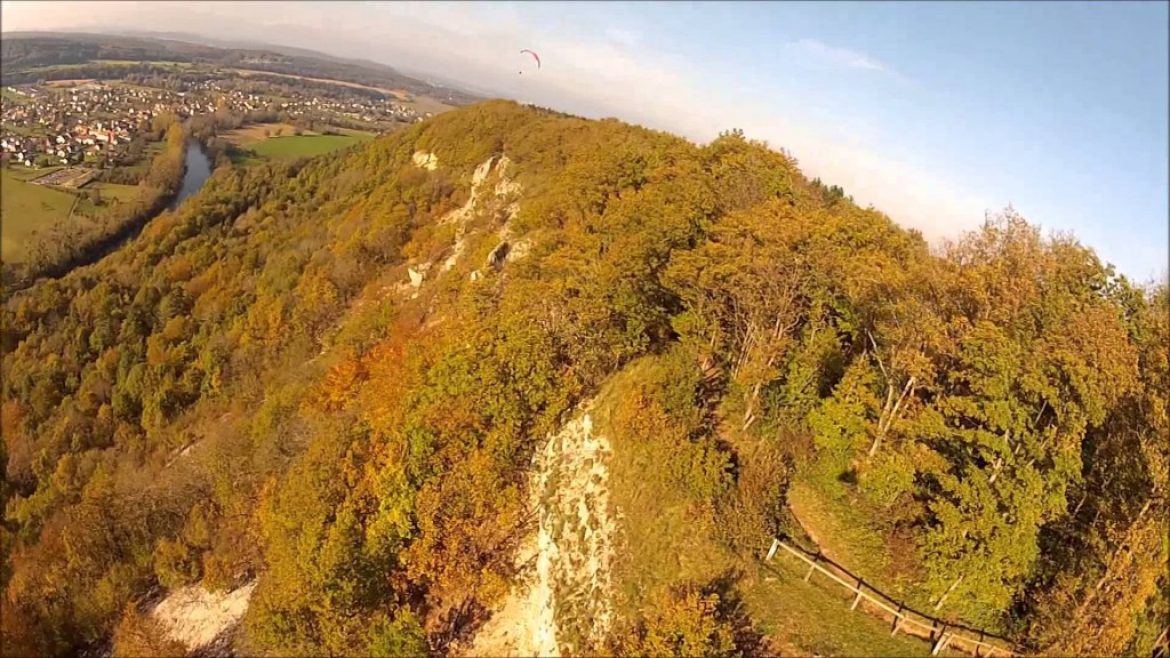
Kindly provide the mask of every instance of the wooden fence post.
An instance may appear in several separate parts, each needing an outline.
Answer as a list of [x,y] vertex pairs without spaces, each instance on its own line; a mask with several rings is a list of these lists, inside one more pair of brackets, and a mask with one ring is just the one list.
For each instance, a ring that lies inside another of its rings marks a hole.
[[[947,624],[944,622],[941,629],[939,631],[937,638],[933,637],[931,638],[935,640],[931,653],[932,656],[938,655],[944,646],[948,638],[947,630]],[[935,624],[932,620],[932,636]]]
[[858,578],[858,582],[856,590],[856,595],[853,601],[850,609],[853,610],[857,607],[862,597],[863,579]]
[[804,580],[806,583],[810,581],[811,577],[817,566],[816,561],[819,556],[819,552],[818,554],[814,555],[812,562],[813,562],[808,572],[804,578]]
[[932,650],[931,655],[936,657],[943,650],[950,641],[952,636],[945,632],[945,624],[944,626],[944,630],[938,641]]
[[774,556],[778,548],[779,544],[778,540],[775,538],[773,538],[771,546],[766,555],[765,561],[770,561]]
[[904,604],[900,603],[897,612],[894,617],[893,627],[891,632],[891,636],[895,636],[900,627],[902,619]]

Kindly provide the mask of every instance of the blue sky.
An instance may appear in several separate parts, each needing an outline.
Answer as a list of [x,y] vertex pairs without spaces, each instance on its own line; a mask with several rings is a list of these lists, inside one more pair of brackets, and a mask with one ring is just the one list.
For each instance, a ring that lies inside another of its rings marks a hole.
[[[1140,280],[1161,276],[1167,268],[1168,132],[1167,3],[995,2],[605,3],[294,3],[273,11],[277,4],[159,3],[124,7],[102,2],[104,19],[127,28],[191,31],[285,43],[367,58],[468,82],[501,94],[595,116],[614,116],[704,140],[731,126],[794,153],[808,173],[842,185],[856,197],[934,238],[952,237],[1010,203],[1028,219],[1048,229],[1070,230],[1127,274]],[[63,11],[61,4],[3,3],[4,30],[102,27],[91,10]],[[518,48],[540,51],[545,66],[538,75],[516,76]]]
[[1044,226],[1071,230],[1125,270],[1141,278],[1161,273],[1167,259],[1167,86],[1167,5],[1163,3],[810,2],[806,3],[743,3],[729,11],[717,4],[626,4],[621,14],[603,16],[588,4],[573,8],[583,18],[546,8],[549,27],[592,21],[602,33],[617,21],[632,39],[696,63],[695,76],[714,92],[732,85],[756,96],[783,114],[843,126],[846,132],[879,152],[925,169],[939,170],[998,207],[1010,203]]

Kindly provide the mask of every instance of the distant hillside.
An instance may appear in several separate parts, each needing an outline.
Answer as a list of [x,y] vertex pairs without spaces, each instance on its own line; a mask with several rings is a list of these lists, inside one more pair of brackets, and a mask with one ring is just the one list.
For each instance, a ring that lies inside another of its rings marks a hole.
[[913,608],[1006,637],[1025,651],[1067,655],[1149,655],[1166,619],[1168,327],[1168,291],[1137,289],[1070,237],[1047,238],[1009,211],[936,254],[918,234],[804,176],[790,158],[732,131],[705,145],[611,120],[594,121],[492,100],[448,112],[368,143],[308,161],[220,169],[182,207],[151,220],[137,238],[98,262],[5,298],[0,319],[0,427],[3,431],[0,638],[13,655],[72,655],[113,646],[113,655],[168,655],[230,645],[237,655],[627,655],[631,656],[928,655],[931,644],[891,633],[889,624],[783,552],[764,566],[760,558],[777,535],[826,555]]
[[433,85],[405,75],[388,66],[366,61],[344,59],[296,48],[225,48],[182,41],[147,37],[73,33],[6,32],[0,47],[0,74],[6,84],[29,82],[45,75],[41,67],[84,64],[97,60],[168,61],[200,63],[337,80],[395,89],[403,89],[412,94],[428,96],[452,105],[463,105],[478,100],[473,95],[453,89]]

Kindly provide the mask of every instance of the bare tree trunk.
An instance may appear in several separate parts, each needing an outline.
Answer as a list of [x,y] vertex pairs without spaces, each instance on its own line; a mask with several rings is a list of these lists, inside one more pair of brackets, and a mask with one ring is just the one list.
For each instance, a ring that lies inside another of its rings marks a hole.
[[742,428],[744,430],[748,429],[755,419],[754,409],[755,403],[758,397],[762,384],[757,382],[754,386],[750,394],[746,395],[745,406],[745,411]]
[[887,386],[887,400],[879,420],[877,432],[868,452],[870,458],[876,453],[889,429],[896,419],[903,402],[912,392],[916,379],[912,376],[907,381],[900,395],[895,401],[893,397],[894,390],[892,386]]
[[939,610],[947,598],[958,586],[963,580],[965,576],[960,575],[950,586],[939,599],[937,603],[934,606],[934,610]]

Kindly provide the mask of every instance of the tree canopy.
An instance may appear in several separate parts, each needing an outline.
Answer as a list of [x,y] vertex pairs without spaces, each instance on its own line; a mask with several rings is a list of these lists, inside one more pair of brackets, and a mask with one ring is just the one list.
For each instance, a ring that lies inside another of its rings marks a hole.
[[[940,251],[875,210],[858,208],[841,189],[805,179],[792,159],[730,131],[706,146],[610,120],[596,122],[494,100],[454,111],[355,149],[302,162],[218,168],[199,195],[150,221],[138,237],[100,261],[6,297],[2,309],[3,556],[3,639],[16,654],[71,654],[114,638],[118,646],[145,647],[158,631],[139,614],[150,591],[196,583],[222,591],[259,576],[242,640],[253,654],[395,655],[442,648],[461,632],[469,612],[499,601],[515,574],[511,554],[525,523],[526,475],[536,443],[633,361],[654,355],[676,374],[646,382],[621,408],[628,437],[672,466],[664,490],[726,515],[730,548],[777,528],[787,470],[744,454],[732,433],[788,456],[809,479],[852,498],[877,532],[911,537],[917,596],[1036,648],[1068,653],[1146,652],[1165,624],[1167,405],[1167,288],[1135,286],[1070,237],[1046,237],[1009,209]],[[656,613],[627,620],[628,639],[609,648],[637,654],[750,653],[740,613],[725,613],[730,594],[690,582],[660,594]],[[414,163],[421,150],[440,163],[432,170]],[[426,274],[416,290],[407,272]]]

